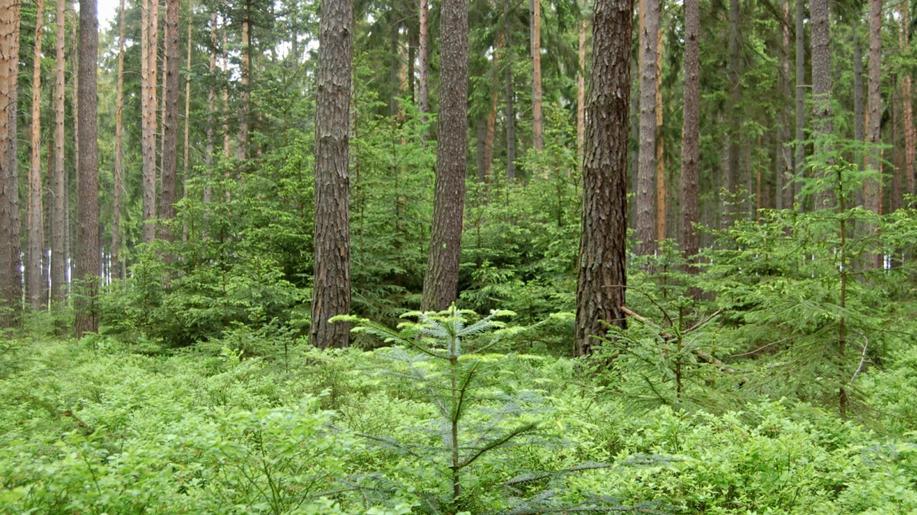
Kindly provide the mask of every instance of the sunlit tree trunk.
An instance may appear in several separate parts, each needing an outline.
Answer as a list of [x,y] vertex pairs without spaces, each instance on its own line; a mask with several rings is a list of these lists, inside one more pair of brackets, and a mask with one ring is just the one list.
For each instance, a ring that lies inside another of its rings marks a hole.
[[20,1],[9,0],[0,11],[0,327],[7,327],[15,325],[19,319],[18,315],[21,308],[20,239],[18,176],[15,142],[16,140],[17,92],[20,20]]
[[468,120],[468,0],[444,0],[441,9],[440,43],[441,63],[441,85],[433,226],[428,263],[423,285],[422,310],[441,310],[447,308],[457,297],[464,205]]
[[28,264],[26,272],[29,304],[34,311],[43,307],[44,292],[42,266],[44,231],[42,198],[43,194],[41,170],[41,75],[44,4],[43,0],[36,0],[36,18],[33,55],[32,92],[30,155],[28,218]]
[[80,129],[78,156],[78,230],[77,239],[79,247],[75,278],[78,290],[75,299],[75,333],[78,338],[88,332],[98,332],[99,314],[97,303],[100,268],[99,205],[99,181],[97,147],[97,87],[98,25],[96,0],[80,0],[79,91],[79,108],[78,113]]
[[537,151],[543,150],[544,146],[543,98],[542,85],[541,46],[541,0],[531,0],[532,4],[531,29],[531,48],[533,73],[532,94],[533,120],[533,148]]
[[316,120],[315,216],[314,247],[315,255],[311,337],[312,344],[318,347],[346,347],[349,343],[349,327],[345,324],[333,324],[328,321],[333,316],[349,313],[351,297],[349,214],[349,180],[348,176],[349,154],[352,52],[352,5],[350,0],[341,0],[333,2],[322,1],[320,15],[319,64],[317,77]]
[[585,81],[586,65],[588,19],[585,15],[581,15],[582,17],[578,25],[578,59],[577,84],[577,169],[581,171],[583,163],[585,139],[586,87]]
[[652,255],[655,249],[656,231],[655,223],[656,211],[654,180],[656,173],[656,65],[659,19],[659,0],[640,0],[640,58],[638,67],[640,71],[640,103],[639,156],[636,198],[636,236],[638,241],[637,252],[643,255]]
[[698,235],[695,227],[699,220],[698,193],[699,170],[700,94],[700,73],[699,50],[700,16],[699,0],[685,0],[684,7],[685,13],[684,96],[683,113],[681,187],[682,229],[681,246],[686,258],[691,261],[698,252]]
[[156,196],[157,191],[156,148],[157,122],[156,111],[157,58],[158,44],[158,0],[142,0],[141,11],[141,68],[142,154],[143,242],[152,242],[156,236],[155,219],[157,215]]
[[429,37],[429,0],[419,0],[419,33],[418,37],[419,41],[418,46],[418,103],[421,113],[430,113],[428,81]]
[[239,161],[248,158],[250,118],[251,56],[251,0],[246,0],[244,16],[242,22],[241,76],[240,89],[240,99],[241,103],[239,117],[239,128],[237,154]]
[[631,0],[595,0],[593,16],[593,56],[591,72],[591,86],[587,104],[586,127],[586,153],[583,170],[583,196],[582,229],[579,253],[575,337],[575,353],[580,356],[590,354],[595,343],[594,338],[604,336],[608,322],[623,327],[625,323],[622,308],[625,302],[626,268],[626,217],[628,117],[629,113],[631,29],[633,8]]

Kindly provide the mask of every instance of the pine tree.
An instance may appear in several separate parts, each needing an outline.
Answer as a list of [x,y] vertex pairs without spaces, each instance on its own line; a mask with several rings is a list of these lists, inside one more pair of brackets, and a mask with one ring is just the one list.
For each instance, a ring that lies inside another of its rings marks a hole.
[[16,149],[17,88],[19,52],[20,13],[21,6],[20,2],[14,2],[5,9],[0,9],[0,327],[9,327],[16,324],[21,307],[20,242],[19,197]]
[[44,303],[44,288],[42,271],[44,232],[43,209],[43,190],[41,170],[41,75],[44,5],[44,0],[36,0],[36,17],[33,56],[31,125],[30,132],[30,161],[27,220],[28,228],[28,261],[26,273],[28,298],[31,308],[35,310],[41,309]]

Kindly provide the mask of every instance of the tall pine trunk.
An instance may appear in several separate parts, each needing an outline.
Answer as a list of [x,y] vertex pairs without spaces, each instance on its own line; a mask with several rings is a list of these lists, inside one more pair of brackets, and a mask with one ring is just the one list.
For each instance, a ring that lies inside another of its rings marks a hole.
[[311,336],[312,344],[318,347],[346,347],[349,343],[349,327],[345,324],[333,324],[328,321],[332,316],[349,313],[351,299],[348,160],[349,152],[352,53],[352,5],[350,0],[321,2],[316,124],[315,213],[314,250],[315,254]]
[[504,113],[504,119],[506,138],[506,176],[509,181],[513,181],[516,176],[516,123],[515,92],[513,68],[513,61],[510,18],[511,12],[511,0],[504,0],[503,5],[504,29],[506,48],[504,63],[505,70],[504,93],[505,98]]
[[581,173],[583,164],[585,146],[585,140],[586,86],[585,81],[586,65],[588,18],[582,13],[578,26],[578,43],[577,92],[577,117],[576,121],[577,131],[577,168]]
[[685,13],[684,96],[683,113],[681,187],[681,205],[682,209],[681,246],[687,260],[692,261],[698,252],[699,246],[696,225],[699,221],[698,190],[699,175],[700,97],[700,71],[699,48],[700,18],[699,0],[685,0],[684,7]]
[[596,0],[593,15],[593,55],[591,73],[591,86],[587,102],[586,131],[587,150],[583,168],[583,203],[581,239],[579,252],[575,338],[575,353],[582,356],[591,353],[596,337],[604,336],[608,322],[623,327],[625,323],[622,307],[625,302],[626,278],[626,216],[628,120],[629,113],[631,28],[633,7],[631,0]]
[[18,314],[21,308],[20,241],[18,176],[15,142],[16,138],[17,95],[20,19],[21,2],[12,1],[5,9],[0,9],[0,327],[9,327],[15,325],[19,319]]
[[424,280],[422,306],[423,310],[441,310],[447,308],[457,297],[464,205],[468,120],[468,4],[467,0],[444,0],[441,9],[440,44],[441,80],[440,112],[439,117],[433,226],[427,268]]
[[533,77],[532,89],[533,125],[533,148],[537,151],[543,150],[544,141],[543,103],[542,80],[541,51],[541,0],[531,0],[532,4],[531,29],[531,46]]
[[184,124],[183,147],[183,181],[185,184],[190,177],[190,119],[191,114],[190,110],[191,104],[191,71],[192,63],[193,35],[192,31],[193,27],[190,15],[187,24],[187,36],[186,43],[187,47],[186,64],[185,90],[184,95]]
[[251,111],[250,106],[251,64],[251,0],[246,0],[244,16],[242,22],[241,76],[240,91],[240,97],[241,103],[239,117],[239,125],[237,157],[240,161],[248,158],[248,151],[250,120]]
[[80,130],[78,154],[78,230],[77,239],[79,248],[75,278],[77,289],[75,299],[75,333],[78,338],[86,333],[98,331],[99,313],[97,302],[100,267],[99,206],[99,182],[97,144],[97,91],[98,25],[96,0],[80,0],[79,87],[78,91],[79,103],[78,115]]
[[640,103],[639,144],[636,202],[636,236],[638,241],[637,252],[642,255],[650,255],[654,253],[656,234],[655,221],[656,217],[654,179],[656,172],[656,64],[659,18],[659,0],[640,0],[640,58],[639,62],[640,76]]
[[[829,0],[811,0],[811,23],[812,27],[811,38],[812,54],[813,128],[817,139],[823,139],[832,133],[833,129],[832,114],[832,88],[830,34],[830,11]],[[831,200],[834,196],[828,189],[816,195],[815,204],[816,209],[830,207]],[[824,154],[829,150],[823,141],[817,144],[816,152]],[[816,171],[821,175],[826,171]]]
[[[794,176],[797,180],[802,178],[805,164],[805,111],[806,83],[805,78],[805,30],[804,26],[805,10],[804,0],[795,0],[795,128],[794,137],[795,141],[794,156]],[[790,193],[794,194],[792,198],[793,203],[799,201],[795,197],[795,186]]]
[[428,79],[429,39],[429,0],[419,0],[419,13],[418,56],[418,102],[419,108],[422,113],[426,113],[430,112]]
[[158,0],[142,0],[141,11],[141,82],[142,140],[141,151],[142,155],[143,241],[148,243],[154,240],[156,236],[155,219],[157,215],[156,194],[157,190],[156,147],[157,120],[156,115],[156,88],[158,36]]
[[65,244],[66,218],[65,213],[66,207],[65,132],[65,72],[66,0],[57,0],[56,23],[55,83],[53,97],[55,119],[54,134],[54,155],[51,185],[53,195],[50,230],[51,234],[51,298],[53,302],[63,302],[66,293],[65,282]]
[[119,24],[118,57],[116,85],[115,140],[114,173],[114,183],[111,236],[111,267],[115,276],[123,279],[125,275],[125,269],[121,262],[121,253],[122,237],[121,220],[122,200],[124,189],[123,150],[124,69],[125,45],[125,0],[121,0],[119,8]]
[[[882,0],[869,0],[869,43],[867,75],[867,107],[865,119],[866,141],[869,146],[866,155],[866,169],[878,173],[882,172],[881,151],[875,146],[881,143],[881,119],[882,115],[881,82],[881,44]],[[880,213],[880,200],[881,192],[880,181],[878,177],[872,177],[864,182],[864,189],[863,193],[864,207],[876,213]]]
[[775,180],[775,193],[774,204],[777,209],[782,209],[792,207],[794,186],[792,182],[793,168],[793,160],[791,140],[793,117],[790,104],[791,90],[790,59],[791,54],[790,29],[790,0],[782,0],[782,11],[779,84],[781,96],[784,101],[780,108],[779,119],[779,131],[776,144],[778,158]]
[[27,216],[28,232],[28,262],[26,271],[28,299],[32,310],[42,309],[45,288],[43,282],[42,263],[44,235],[41,164],[41,74],[44,4],[43,0],[36,0],[36,18],[33,54],[32,93],[30,144],[29,196]]
[[[905,144],[904,175],[904,181],[910,194],[917,194],[915,187],[915,153],[917,153],[917,135],[915,131],[913,116],[912,74],[904,73],[901,86],[902,111],[904,128],[903,128]],[[901,19],[901,28],[899,34],[899,45],[903,51],[910,48],[909,36],[910,26],[910,15],[909,2],[905,0],[899,3]]]
[[[209,75],[207,105],[206,146],[204,158],[208,174],[212,172],[214,153],[215,123],[216,97],[215,85],[216,75],[217,33],[217,13],[213,12],[210,18],[210,52],[208,66]],[[212,189],[211,184],[212,176],[208,175],[204,185],[203,198],[204,203],[210,203],[212,200]]]
[[656,211],[655,215],[656,225],[656,240],[660,242],[666,239],[667,229],[667,193],[665,171],[665,159],[663,130],[664,120],[662,90],[662,62],[664,38],[661,23],[657,23],[657,30],[656,79],[655,86],[655,106],[656,126],[655,149],[656,171],[655,178],[656,194]]
[[[163,224],[168,223],[174,216],[174,205],[177,199],[177,153],[178,119],[179,73],[179,15],[180,5],[179,0],[167,0],[167,9],[165,23],[165,38],[164,45],[165,49],[163,87],[163,93],[165,108],[162,116],[163,122],[162,164],[160,204],[160,217]],[[172,235],[168,227],[162,225],[161,234],[164,239],[171,239]]]
[[740,175],[741,129],[741,115],[739,107],[741,99],[740,67],[741,51],[740,30],[739,26],[741,14],[739,0],[730,0],[729,9],[729,25],[727,74],[729,86],[728,98],[726,105],[729,120],[726,165],[726,188],[729,194],[728,205],[724,207],[725,213],[724,221],[727,226],[732,224],[738,216],[740,209],[737,196],[739,191]]

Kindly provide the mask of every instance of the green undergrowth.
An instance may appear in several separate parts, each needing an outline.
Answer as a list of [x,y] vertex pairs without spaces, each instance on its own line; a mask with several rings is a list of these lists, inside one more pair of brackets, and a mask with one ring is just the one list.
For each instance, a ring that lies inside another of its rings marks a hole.
[[[633,510],[652,513],[914,513],[917,509],[917,434],[907,420],[915,387],[913,353],[863,381],[876,409],[862,417],[893,417],[880,433],[856,420],[842,422],[833,412],[790,401],[760,400],[735,411],[680,410],[665,406],[642,409],[610,387],[592,383],[576,360],[520,354],[478,354],[485,372],[478,375],[474,410],[465,412],[469,430],[482,437],[504,417],[524,417],[534,431],[485,454],[465,473],[460,503],[452,505],[448,458],[436,408],[391,349],[319,352],[299,345],[256,358],[226,347],[163,352],[102,338],[77,341],[7,341],[0,355],[0,513],[428,513],[462,511],[473,513],[537,513],[568,510],[586,511]],[[516,411],[506,415],[507,398],[516,403]],[[411,369],[437,366],[413,361]]]

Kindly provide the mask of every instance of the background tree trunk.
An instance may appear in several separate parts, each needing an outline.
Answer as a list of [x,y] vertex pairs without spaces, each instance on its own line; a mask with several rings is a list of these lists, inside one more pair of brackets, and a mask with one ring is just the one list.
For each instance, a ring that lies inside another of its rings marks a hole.
[[193,38],[193,16],[189,12],[189,19],[187,23],[187,36],[186,43],[187,47],[184,104],[184,124],[183,147],[183,184],[185,184],[190,177],[190,146],[191,84],[192,50],[194,45]]
[[[206,147],[204,159],[208,172],[212,172],[214,148],[215,120],[214,115],[216,108],[216,95],[214,83],[216,79],[217,29],[217,15],[214,11],[210,18],[210,50],[208,66],[210,80],[208,86],[207,110],[206,141]],[[212,199],[211,177],[208,176],[204,186],[203,197],[204,203],[210,203]]]
[[317,79],[315,199],[315,268],[312,307],[311,342],[318,347],[346,347],[349,343],[349,327],[345,324],[330,324],[329,317],[350,312],[351,295],[349,214],[349,180],[348,176],[349,152],[352,51],[352,5],[350,0],[322,1],[320,16],[319,65]]
[[[795,121],[794,176],[798,179],[803,177],[805,161],[805,108],[806,87],[805,76],[805,30],[804,26],[805,10],[804,0],[796,0],[795,7]],[[792,190],[792,202],[796,203],[795,186]]]
[[441,310],[447,308],[457,297],[458,280],[464,205],[468,120],[468,0],[444,0],[441,9],[440,46],[441,60],[440,113],[439,117],[434,215],[428,263],[423,286],[422,310]]
[[157,215],[156,196],[157,173],[155,160],[157,123],[156,114],[156,90],[158,31],[158,0],[142,0],[141,13],[141,71],[142,153],[143,229],[143,241],[147,243],[153,241],[156,236],[155,219]]
[[19,196],[16,151],[15,153],[16,129],[20,15],[21,3],[14,1],[7,5],[5,9],[0,9],[0,327],[9,327],[18,323],[18,313],[21,308],[21,278],[19,266],[20,254]]
[[[881,151],[875,146],[881,143],[881,118],[883,113],[881,94],[881,44],[882,0],[869,0],[869,40],[867,89],[866,134],[866,141],[869,146],[866,155],[866,168],[877,173],[882,172]],[[879,213],[881,191],[880,180],[877,176],[865,181],[863,195],[865,208]]]
[[65,299],[66,290],[65,263],[66,202],[67,193],[66,186],[65,153],[65,76],[66,0],[58,0],[56,12],[56,44],[54,102],[55,125],[54,134],[54,166],[52,174],[52,185],[53,199],[51,219],[51,301],[62,303]]
[[419,32],[418,37],[419,41],[418,46],[418,103],[421,113],[430,113],[428,78],[429,40],[429,28],[428,24],[429,16],[429,0],[419,0]]
[[[901,93],[905,146],[904,176],[907,186],[907,191],[911,194],[917,194],[915,187],[915,154],[917,154],[917,136],[914,125],[913,116],[912,75],[906,72],[902,78]],[[910,15],[909,2],[905,0],[899,3],[901,18],[901,28],[899,32],[899,44],[902,50],[910,48],[909,37],[910,25]]]
[[44,0],[36,0],[36,17],[33,56],[31,125],[30,132],[30,156],[28,217],[28,264],[26,272],[29,304],[34,311],[42,308],[45,288],[43,282],[42,263],[44,235],[43,210],[43,194],[41,170],[41,75],[44,4]]
[[661,23],[657,23],[656,81],[655,86],[655,108],[656,124],[655,151],[656,171],[655,175],[656,197],[656,211],[655,215],[656,227],[656,240],[660,242],[666,239],[667,207],[667,193],[665,171],[665,159],[663,129],[664,121],[662,89],[662,65],[664,34]]
[[577,82],[577,168],[582,173],[585,144],[585,137],[586,89],[585,80],[586,66],[588,18],[582,13],[578,31],[578,59]]
[[[813,127],[817,137],[830,135],[833,129],[831,104],[832,94],[830,33],[829,19],[830,15],[829,0],[811,0],[811,20],[812,32],[811,36],[812,56],[813,123]],[[833,196],[829,190],[816,195],[816,209],[830,207],[830,203]],[[827,150],[821,144],[818,152],[823,152]]]
[[123,115],[124,101],[123,97],[124,81],[125,27],[125,0],[121,0],[119,8],[119,26],[118,57],[116,85],[115,138],[114,173],[114,185],[112,215],[111,242],[111,267],[113,271],[121,279],[125,278],[125,272],[120,261],[122,240],[121,229],[121,222],[122,198],[124,190],[123,155]]
[[504,0],[503,4],[504,12],[504,32],[506,36],[506,56],[504,65],[506,70],[505,85],[505,106],[504,119],[506,134],[506,176],[509,181],[513,181],[516,176],[516,119],[514,81],[512,65],[513,67],[510,17],[511,13],[511,5],[510,0]]
[[98,332],[99,316],[97,301],[100,267],[99,208],[99,184],[97,146],[97,91],[98,25],[96,0],[80,0],[79,91],[79,108],[78,112],[80,131],[78,154],[78,215],[79,219],[78,236],[79,250],[75,278],[78,288],[75,300],[75,333],[78,338],[88,332]]
[[251,0],[246,0],[244,16],[242,22],[241,74],[240,95],[241,104],[239,116],[239,127],[237,157],[240,161],[248,158],[248,148],[250,117],[251,53]]
[[791,139],[793,119],[791,104],[791,89],[790,58],[791,54],[790,29],[791,20],[790,11],[790,0],[783,0],[781,13],[782,17],[781,32],[780,63],[780,72],[779,83],[781,95],[784,103],[780,109],[779,130],[777,141],[778,160],[775,181],[775,193],[774,204],[777,209],[792,208],[794,187],[792,183],[793,169],[793,160]]
[[729,193],[728,205],[724,206],[724,221],[727,226],[731,225],[736,219],[740,210],[736,195],[739,193],[740,170],[741,134],[741,115],[739,106],[742,92],[740,68],[741,64],[740,31],[739,27],[741,14],[739,0],[730,0],[729,9],[729,25],[727,75],[729,84],[729,92],[726,108],[729,121],[726,166],[726,188]]
[[587,148],[583,171],[584,189],[581,238],[579,254],[575,335],[575,351],[578,356],[591,353],[595,337],[605,335],[606,322],[624,327],[625,321],[621,308],[625,302],[626,268],[626,215],[628,120],[629,115],[631,30],[633,6],[631,0],[596,0],[593,15],[593,53],[590,89],[587,106]]
[[683,130],[681,183],[682,231],[681,245],[685,257],[690,261],[697,255],[699,243],[695,226],[699,221],[698,198],[699,166],[700,73],[699,50],[700,14],[699,0],[685,0],[685,48],[684,61],[685,77],[684,81]]
[[531,48],[533,72],[532,97],[533,107],[533,148],[537,151],[543,150],[544,146],[543,103],[542,80],[541,53],[541,9],[540,0],[531,0],[532,4],[531,29]]
[[640,94],[639,163],[637,177],[636,212],[636,236],[638,241],[637,252],[642,255],[650,255],[654,253],[656,235],[655,218],[656,214],[654,180],[656,173],[656,63],[659,20],[659,0],[640,0],[640,19],[642,20],[640,30]]
[[[167,8],[165,24],[165,54],[164,61],[163,94],[165,106],[163,117],[162,169],[160,203],[160,216],[162,224],[168,223],[174,216],[174,205],[177,199],[177,155],[179,76],[179,15],[180,5],[179,0],[167,0]],[[167,227],[162,225],[160,233],[164,239],[171,239],[173,235]]]

